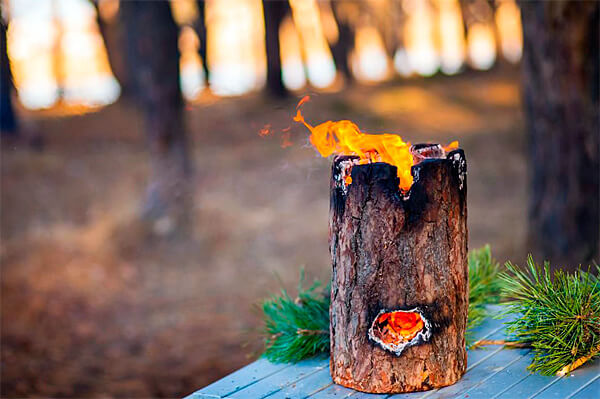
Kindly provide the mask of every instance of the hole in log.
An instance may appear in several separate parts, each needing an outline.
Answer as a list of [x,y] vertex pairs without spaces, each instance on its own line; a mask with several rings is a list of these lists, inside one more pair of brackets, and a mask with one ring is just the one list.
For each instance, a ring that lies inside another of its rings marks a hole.
[[381,310],[373,322],[369,331],[369,338],[378,343],[383,348],[399,356],[405,348],[428,340],[430,333],[430,328],[429,323],[417,309],[413,309],[409,311],[391,311]]

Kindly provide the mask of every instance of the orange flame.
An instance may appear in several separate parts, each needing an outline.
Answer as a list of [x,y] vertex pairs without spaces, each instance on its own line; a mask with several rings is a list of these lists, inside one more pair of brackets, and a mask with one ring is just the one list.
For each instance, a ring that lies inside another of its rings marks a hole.
[[381,314],[376,320],[376,323],[380,326],[381,330],[382,340],[386,343],[391,343],[398,344],[412,339],[424,328],[424,324],[421,315],[415,312],[393,312]]
[[309,95],[305,95],[299,102],[296,107],[296,109],[299,109],[302,105],[310,100],[310,96]]
[[359,156],[361,165],[372,162],[384,162],[396,166],[401,189],[407,191],[414,181],[410,170],[414,163],[413,157],[410,151],[410,143],[404,142],[400,136],[392,134],[385,134],[377,135],[362,133],[356,125],[350,121],[346,120],[334,122],[328,121],[314,127],[306,122],[299,109],[293,120],[305,125],[311,132],[310,141],[323,157],[327,157],[332,154],[349,155]]
[[459,148],[459,142],[455,140],[456,141],[453,141],[448,145],[444,147],[443,147],[446,152],[450,152],[451,151]]
[[[399,180],[399,188],[403,191],[408,191],[412,185],[413,179],[411,168],[418,162],[412,155],[410,142],[404,142],[399,135],[391,134],[369,134],[361,132],[357,125],[350,121],[344,120],[335,122],[328,121],[313,127],[306,122],[299,108],[311,98],[307,95],[302,98],[296,107],[297,112],[293,120],[306,126],[311,133],[309,139],[311,143],[324,158],[333,154],[344,155],[354,155],[359,157],[359,164],[365,164],[373,162],[384,162],[396,166]],[[446,153],[459,148],[459,141],[454,141],[443,148]],[[352,183],[352,179],[350,174],[343,179],[346,186]]]

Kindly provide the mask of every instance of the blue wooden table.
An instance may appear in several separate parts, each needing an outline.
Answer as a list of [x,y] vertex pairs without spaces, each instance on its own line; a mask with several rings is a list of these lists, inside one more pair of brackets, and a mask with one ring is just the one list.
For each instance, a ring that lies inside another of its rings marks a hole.
[[[518,399],[532,398],[545,399],[600,399],[600,362],[587,363],[565,377],[543,376],[530,373],[526,368],[530,363],[532,356],[529,349],[509,349],[498,346],[490,346],[468,351],[468,370],[459,382],[454,385],[436,390],[406,394],[386,395],[366,394],[333,384],[329,372],[328,358],[309,359],[295,364],[274,364],[264,359],[260,359],[237,371],[188,396],[186,399],[229,398],[252,399],[258,398],[281,399],[309,398],[313,399],[334,398],[398,398],[414,399],[419,398]],[[503,322],[507,319],[498,320],[490,318],[474,331],[474,339],[505,339]],[[492,307],[491,310],[498,311],[499,307]]]

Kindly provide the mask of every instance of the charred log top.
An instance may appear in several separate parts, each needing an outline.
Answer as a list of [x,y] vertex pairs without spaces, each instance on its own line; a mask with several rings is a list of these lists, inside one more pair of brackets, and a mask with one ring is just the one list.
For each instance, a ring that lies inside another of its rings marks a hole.
[[[336,156],[333,163],[331,195],[331,204],[341,216],[344,211],[346,197],[352,183],[358,186],[371,185],[376,186],[377,191],[381,191],[415,218],[420,218],[425,205],[428,203],[427,186],[424,182],[434,177],[438,166],[447,169],[452,180],[451,184],[459,188],[462,203],[466,194],[466,175],[467,171],[464,151],[459,148],[446,153],[439,144],[415,144],[411,148],[416,164],[412,166],[411,171],[414,181],[408,192],[404,192],[399,189],[399,183],[396,166],[382,162],[359,164],[359,157],[344,155]],[[351,185],[346,185],[344,176],[351,176],[352,181]]]

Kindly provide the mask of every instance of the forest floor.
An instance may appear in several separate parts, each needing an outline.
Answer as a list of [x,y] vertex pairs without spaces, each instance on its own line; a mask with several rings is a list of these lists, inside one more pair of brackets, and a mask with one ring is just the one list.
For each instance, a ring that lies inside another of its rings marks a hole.
[[[255,94],[239,98],[219,99],[206,95],[186,109],[195,166],[193,228],[189,235],[166,239],[149,236],[138,220],[148,170],[147,153],[139,114],[125,101],[82,115],[65,115],[54,112],[20,112],[26,130],[38,134],[33,144],[3,142],[1,158],[1,214],[2,397],[48,396],[57,397],[182,397],[254,360],[261,351],[260,318],[256,305],[261,299],[285,287],[294,291],[302,265],[310,278],[329,279],[330,267],[327,239],[330,160],[320,158],[308,144],[306,129],[291,122],[299,96],[283,102],[273,102]],[[339,93],[315,94],[302,110],[312,124],[329,119],[351,119],[367,132],[396,132],[411,142],[459,140],[468,158],[469,247],[473,248],[490,242],[497,260],[523,262],[525,254],[526,184],[525,136],[520,106],[518,70],[502,68],[483,73],[468,72],[459,76],[397,81],[374,86],[356,86]],[[291,125],[291,146],[283,148],[281,130]],[[257,132],[268,123],[275,134],[262,138]]]

